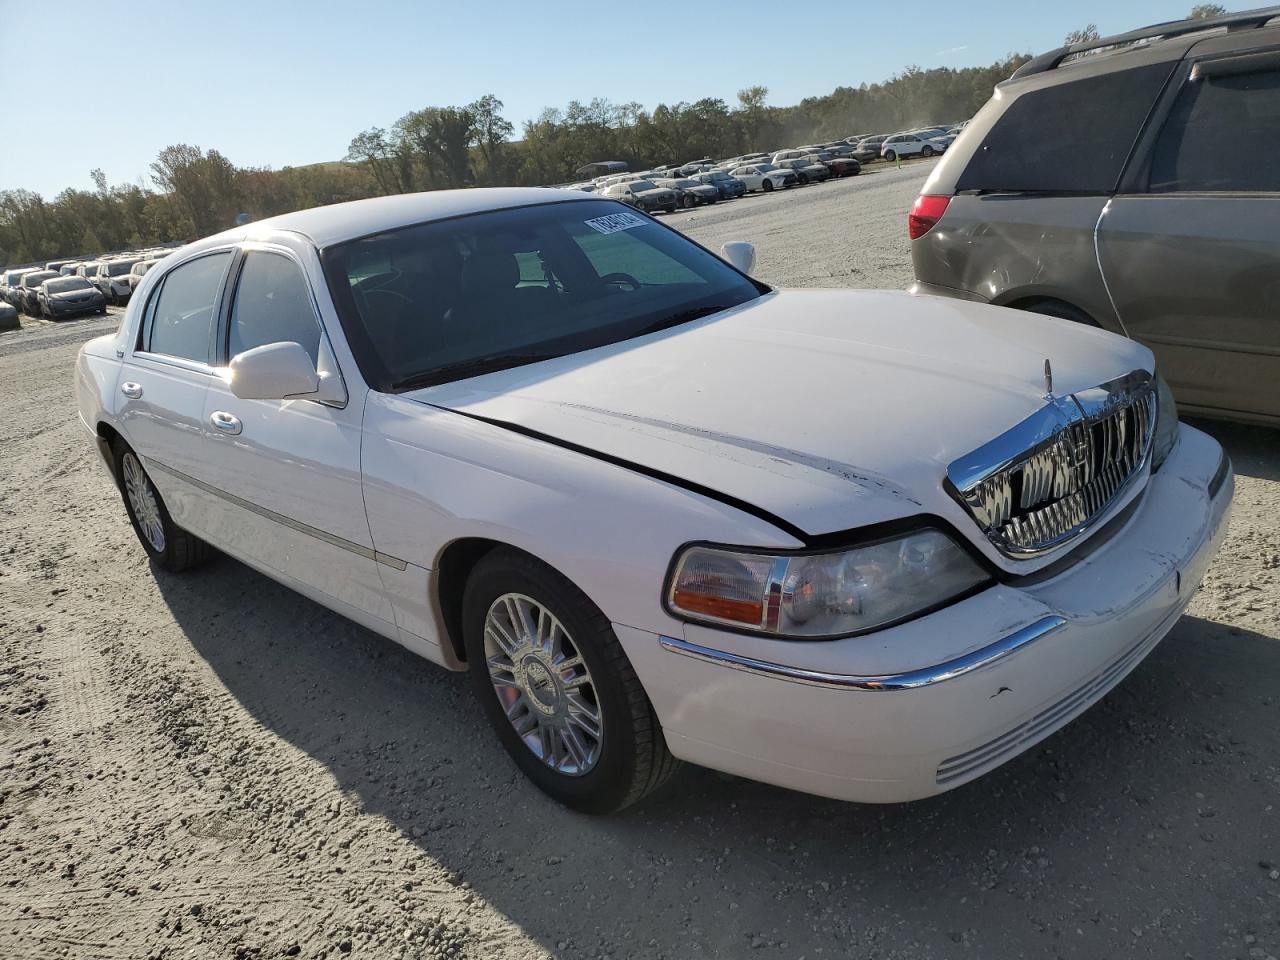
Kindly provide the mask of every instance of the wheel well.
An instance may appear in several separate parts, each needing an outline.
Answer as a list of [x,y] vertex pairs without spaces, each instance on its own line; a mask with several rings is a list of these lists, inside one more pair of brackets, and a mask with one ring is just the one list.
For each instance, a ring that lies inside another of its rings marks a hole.
[[99,422],[96,428],[97,435],[113,446],[120,436],[115,429],[105,422]]
[[1054,297],[1032,296],[1018,299],[999,305],[1014,309],[1036,312],[1097,327],[1101,325],[1086,312],[1066,301]]
[[482,558],[496,548],[508,546],[498,541],[481,538],[465,538],[450,543],[440,557],[436,572],[436,592],[449,643],[459,662],[466,662],[466,656],[462,625],[462,604],[464,587],[471,573]]
[[122,442],[119,432],[105,422],[99,422],[96,427],[96,433],[101,453],[109,471],[114,478],[116,475],[116,469],[114,451],[118,441]]

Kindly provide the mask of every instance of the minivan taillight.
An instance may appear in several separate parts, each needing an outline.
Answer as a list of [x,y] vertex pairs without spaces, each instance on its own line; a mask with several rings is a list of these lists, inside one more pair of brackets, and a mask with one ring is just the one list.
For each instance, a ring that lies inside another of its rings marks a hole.
[[949,203],[950,196],[928,195],[920,195],[915,201],[908,218],[908,230],[910,239],[914,240],[926,234],[939,220],[943,215]]

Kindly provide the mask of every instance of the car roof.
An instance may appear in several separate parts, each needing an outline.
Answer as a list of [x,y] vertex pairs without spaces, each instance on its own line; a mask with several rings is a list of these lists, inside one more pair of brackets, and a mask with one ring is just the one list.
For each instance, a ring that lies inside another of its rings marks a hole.
[[1251,47],[1276,40],[1273,21],[1280,17],[1280,5],[1214,17],[1164,22],[1120,34],[1057,48],[1034,58],[1022,65],[1003,85],[1049,74],[1060,76],[1064,80],[1074,79],[1071,69],[1059,74],[1059,68],[1083,64],[1100,65],[1104,72],[1123,69],[1134,64],[1128,54],[1142,52],[1144,62],[1158,62],[1182,59],[1191,49],[1207,39],[1229,38],[1223,49]]
[[184,254],[227,243],[265,238],[276,231],[299,233],[321,248],[392,229],[459,216],[509,208],[590,199],[592,195],[569,190],[535,188],[486,188],[445,190],[380,197],[318,207],[272,217],[212,236],[185,248]]

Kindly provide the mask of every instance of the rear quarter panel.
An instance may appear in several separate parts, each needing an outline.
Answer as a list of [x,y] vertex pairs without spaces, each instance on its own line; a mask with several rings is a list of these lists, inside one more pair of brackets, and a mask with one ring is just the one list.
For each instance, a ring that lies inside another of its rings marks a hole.
[[1108,197],[1035,197],[991,194],[953,196],[941,220],[924,236],[910,242],[916,280],[924,283],[971,292],[996,305],[1023,306],[1028,300],[1048,298],[1063,301],[1086,313],[1105,329],[1123,333],[1098,266],[1094,238],[1095,229]]

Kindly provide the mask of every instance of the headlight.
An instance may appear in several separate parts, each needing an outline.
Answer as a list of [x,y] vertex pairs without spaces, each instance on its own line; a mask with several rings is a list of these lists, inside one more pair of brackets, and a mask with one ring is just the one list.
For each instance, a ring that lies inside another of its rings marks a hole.
[[1166,380],[1157,374],[1156,380],[1157,392],[1158,417],[1153,441],[1152,470],[1158,469],[1175,446],[1179,435],[1179,423],[1176,402]]
[[676,557],[665,598],[673,616],[757,632],[800,638],[831,638],[869,631],[924,614],[975,589],[991,579],[974,558],[948,536],[937,529],[922,529],[894,538],[837,551],[814,553],[766,553],[712,546],[690,546]]

